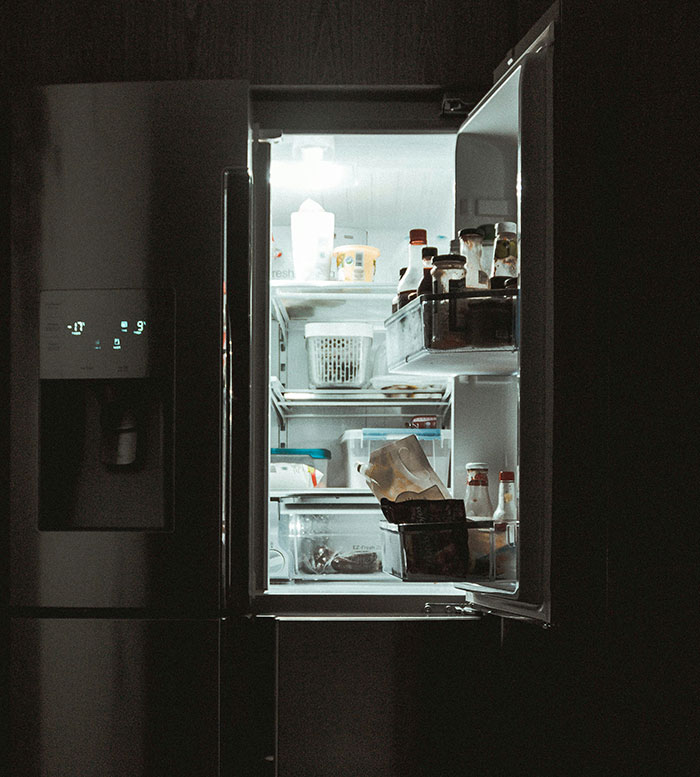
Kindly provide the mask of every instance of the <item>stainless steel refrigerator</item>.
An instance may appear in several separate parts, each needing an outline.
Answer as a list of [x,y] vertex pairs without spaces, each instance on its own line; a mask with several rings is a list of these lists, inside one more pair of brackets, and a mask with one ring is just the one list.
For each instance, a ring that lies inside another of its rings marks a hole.
[[[464,225],[516,221],[521,265],[512,343],[497,353],[471,346],[440,354],[420,346],[382,368],[396,379],[392,389],[372,384],[325,390],[310,385],[303,330],[308,323],[372,324],[375,365],[390,348],[383,322],[389,318],[396,277],[361,282],[279,280],[273,274],[276,207],[286,210],[284,187],[270,170],[298,140],[313,136],[314,115],[303,90],[251,89],[240,82],[208,81],[58,85],[29,91],[13,105],[11,407],[11,681],[14,775],[293,773],[303,765],[291,743],[301,731],[321,762],[352,743],[314,742],[309,730],[290,725],[305,665],[294,646],[317,645],[334,629],[358,645],[374,624],[393,624],[405,639],[424,639],[447,622],[476,650],[497,653],[502,622],[556,625],[558,607],[551,594],[553,413],[556,391],[554,244],[561,238],[554,215],[556,9],[505,60],[492,88],[462,121],[447,101],[443,119],[422,124],[410,111],[373,122],[365,107],[387,95],[358,88],[346,90],[318,120],[316,144],[358,154],[357,169],[370,168],[395,149],[407,170],[433,147],[449,150],[449,164],[428,162],[425,174],[449,177],[447,193],[439,203],[423,201],[444,241]],[[377,500],[341,472],[342,435],[348,430],[399,427],[419,413],[435,415],[450,444],[444,479],[455,497],[464,498],[465,463],[487,457],[491,471],[515,471],[518,499],[517,575],[406,580],[387,567]],[[326,488],[270,488],[271,449],[332,449]],[[308,542],[322,535],[324,544],[348,540],[386,563],[365,571],[308,566]],[[352,243],[390,232],[402,239],[417,197],[390,227],[367,215]],[[321,649],[314,660],[329,676],[334,660]],[[385,731],[373,755],[380,761],[393,735]],[[416,374],[432,385],[400,390]],[[334,765],[318,774],[352,774],[352,767]],[[397,107],[414,93],[399,89],[390,94]],[[395,668],[403,659],[399,653],[374,661]],[[375,774],[392,773],[384,761]],[[352,114],[361,102],[364,119]]]

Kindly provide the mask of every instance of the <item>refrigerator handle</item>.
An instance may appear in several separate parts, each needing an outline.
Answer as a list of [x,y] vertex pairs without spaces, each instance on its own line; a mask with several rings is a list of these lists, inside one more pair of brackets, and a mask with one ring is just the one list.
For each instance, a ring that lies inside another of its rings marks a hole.
[[237,168],[224,171],[223,224],[223,244],[222,323],[224,330],[222,421],[222,572],[224,606],[241,614],[250,612],[249,579],[249,508],[251,501],[250,472],[250,405],[251,301],[250,297],[251,249],[251,180],[247,168]]

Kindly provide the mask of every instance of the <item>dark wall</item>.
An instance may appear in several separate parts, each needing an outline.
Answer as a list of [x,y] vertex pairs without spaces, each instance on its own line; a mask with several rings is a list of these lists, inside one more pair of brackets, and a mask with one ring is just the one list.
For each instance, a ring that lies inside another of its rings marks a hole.
[[257,84],[462,84],[471,90],[489,87],[492,71],[507,51],[550,5],[550,0],[297,0],[65,0],[9,0],[4,5],[4,79],[38,83],[199,78],[241,78]]

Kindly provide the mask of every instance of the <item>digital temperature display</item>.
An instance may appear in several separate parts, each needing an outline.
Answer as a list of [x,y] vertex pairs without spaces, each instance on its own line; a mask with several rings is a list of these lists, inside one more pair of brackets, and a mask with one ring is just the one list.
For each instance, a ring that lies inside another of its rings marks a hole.
[[[41,322],[40,373],[42,378],[145,378],[151,373],[160,351],[162,359],[168,339],[172,343],[172,319],[164,292],[154,292],[142,289],[118,289],[114,290],[56,290],[41,292]],[[152,331],[156,322],[156,332]]]

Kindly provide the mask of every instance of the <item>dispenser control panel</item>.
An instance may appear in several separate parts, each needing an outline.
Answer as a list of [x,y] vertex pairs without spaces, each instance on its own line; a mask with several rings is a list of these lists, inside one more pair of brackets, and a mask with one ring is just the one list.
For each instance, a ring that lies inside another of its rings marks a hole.
[[41,292],[40,311],[40,378],[45,379],[69,379],[92,378],[96,379],[141,378],[151,375],[156,362],[161,361],[169,349],[172,353],[173,324],[171,292],[140,289],[112,289],[82,290],[46,290]]

